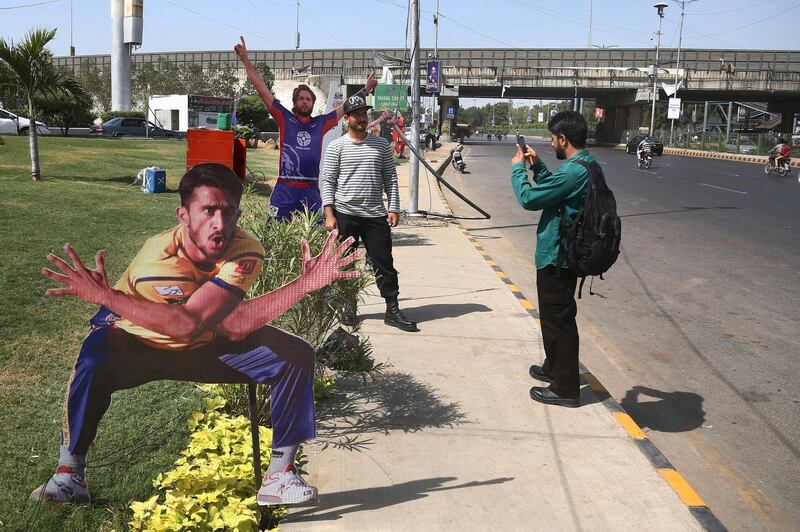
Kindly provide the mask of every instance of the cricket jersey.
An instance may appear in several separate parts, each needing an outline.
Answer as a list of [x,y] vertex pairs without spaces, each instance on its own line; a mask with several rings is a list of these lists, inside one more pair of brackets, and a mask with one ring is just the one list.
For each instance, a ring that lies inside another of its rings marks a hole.
[[[243,229],[237,228],[233,239],[222,257],[209,269],[202,268],[189,259],[183,248],[183,227],[179,225],[147,240],[114,288],[135,298],[165,304],[184,304],[198,288],[207,282],[211,282],[243,298],[255,282],[261,270],[265,254],[263,246]],[[180,350],[196,348],[211,341],[215,336],[214,331],[207,331],[187,343],[147,329],[110,313],[105,319],[147,344],[162,349]]]
[[270,200],[272,211],[278,218],[289,219],[294,211],[302,211],[305,205],[313,212],[321,209],[318,180],[324,135],[338,123],[337,114],[335,110],[323,115],[305,118],[292,113],[275,100],[268,111],[278,124],[280,133],[279,178]]

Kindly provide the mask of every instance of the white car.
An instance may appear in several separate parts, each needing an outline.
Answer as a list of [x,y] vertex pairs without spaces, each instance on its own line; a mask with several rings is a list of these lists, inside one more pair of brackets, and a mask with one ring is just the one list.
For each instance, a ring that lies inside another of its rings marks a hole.
[[[29,119],[14,114],[9,111],[0,108],[0,135],[27,135],[29,131],[30,123]],[[51,133],[47,125],[37,121],[37,130],[40,135],[50,135]]]

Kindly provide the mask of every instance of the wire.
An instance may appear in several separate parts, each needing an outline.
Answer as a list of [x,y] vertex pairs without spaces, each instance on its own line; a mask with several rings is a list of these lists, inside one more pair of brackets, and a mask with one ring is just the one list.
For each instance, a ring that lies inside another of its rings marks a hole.
[[775,0],[767,0],[762,2],[741,8],[723,11],[713,12],[697,13],[687,12],[686,15],[698,16],[721,15],[742,11],[750,9],[774,2]]
[[265,17],[252,1],[253,0],[247,0],[256,12],[279,36],[285,40],[287,45],[291,48],[291,43],[287,37]]
[[222,21],[178,4],[171,0],[163,0],[172,5],[201,17],[218,23],[222,25],[246,34],[275,44],[281,45],[284,44],[274,40],[251,32],[242,28],[228,24]]
[[8,10],[19,9],[37,6],[54,3],[63,1],[61,0],[49,0],[36,3],[20,5],[14,6],[0,7],[0,10]]
[[753,26],[762,22],[778,17],[783,17],[789,12],[794,10],[800,8],[800,3],[798,3],[794,6],[784,10],[780,13],[775,14],[745,25],[715,33],[695,36],[691,38],[707,38],[719,35],[736,31]]
[[313,15],[300,4],[300,8],[311,20],[315,24],[325,33],[329,36],[339,45],[344,45],[336,36],[331,33],[321,24],[313,17]]
[[465,29],[467,29],[486,38],[504,45],[516,50],[517,48],[515,45],[502,41],[491,36],[481,32],[474,28],[461,23],[447,15],[441,11],[439,11],[439,16]]

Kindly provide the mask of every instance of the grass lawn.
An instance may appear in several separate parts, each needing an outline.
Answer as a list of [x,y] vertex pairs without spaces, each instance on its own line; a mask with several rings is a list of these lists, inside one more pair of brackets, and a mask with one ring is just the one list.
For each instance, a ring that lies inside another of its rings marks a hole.
[[[61,246],[68,241],[92,266],[94,253],[101,248],[107,251],[107,266],[112,283],[120,276],[146,238],[176,224],[175,209],[180,202],[175,192],[150,196],[129,184],[141,168],[155,164],[167,170],[169,190],[174,190],[184,170],[185,143],[181,141],[150,141],[46,137],[40,139],[42,182],[32,183],[26,138],[4,137],[5,144],[0,146],[0,288],[3,294],[3,310],[0,314],[0,425],[3,429],[3,444],[0,448],[0,476],[4,490],[0,490],[0,530],[125,530],[130,500],[143,500],[155,493],[150,483],[157,474],[168,469],[186,443],[188,414],[200,406],[200,395],[191,383],[159,382],[116,394],[89,457],[88,478],[94,499],[91,507],[53,509],[26,502],[29,492],[49,477],[57,462],[61,412],[67,379],[95,308],[73,298],[44,298],[45,288],[56,285],[40,276],[47,252],[63,253]],[[275,177],[277,150],[248,150],[249,167]]]

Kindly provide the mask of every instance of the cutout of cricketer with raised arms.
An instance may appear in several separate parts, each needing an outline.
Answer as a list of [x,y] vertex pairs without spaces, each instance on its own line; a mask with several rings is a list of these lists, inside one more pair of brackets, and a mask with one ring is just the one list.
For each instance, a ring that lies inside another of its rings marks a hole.
[[[305,205],[313,213],[321,212],[322,208],[319,184],[320,165],[324,135],[337,124],[344,115],[343,104],[325,115],[311,116],[316,97],[311,88],[303,84],[294,89],[292,97],[293,108],[290,112],[276,99],[250,61],[248,55],[244,38],[240,37],[241,42],[235,46],[234,50],[245,68],[247,75],[264,103],[267,110],[277,123],[279,128],[279,147],[280,147],[278,180],[270,198],[270,209],[276,218],[284,220],[291,219],[293,211],[303,212]],[[372,91],[377,84],[371,73],[363,89],[357,93],[365,97]]]
[[242,185],[232,170],[221,164],[209,163],[195,165],[181,179],[179,189],[181,204],[177,209],[178,225],[147,240],[113,289],[106,277],[104,250],[97,253],[95,269],[88,269],[68,243],[63,247],[72,264],[53,254],[46,256],[56,270],[44,268],[43,276],[65,286],[47,290],[47,296],[74,296],[101,307],[90,321],[91,329],[83,343],[68,384],[58,467],[48,481],[31,494],[32,499],[63,503],[90,503],[90,496],[86,480],[86,455],[100,421],[110,404],[112,392],[163,379],[215,383],[268,383],[272,385],[273,444],[270,465],[256,498],[260,505],[294,504],[317,499],[317,489],[306,484],[292,466],[299,443],[316,437],[313,393],[314,349],[302,339],[267,324],[305,297],[339,279],[358,277],[359,271],[340,271],[358,258],[356,253],[344,256],[354,239],[348,239],[337,247],[336,234],[330,234],[321,253],[312,259],[308,242],[301,241],[302,273],[297,279],[274,291],[249,300],[243,299],[261,272],[265,251],[259,241],[237,226]]

